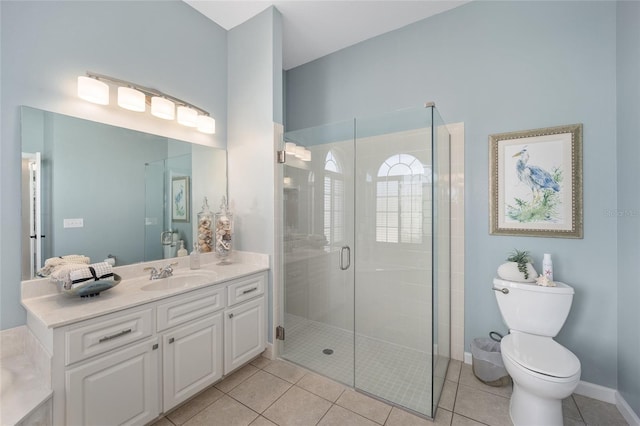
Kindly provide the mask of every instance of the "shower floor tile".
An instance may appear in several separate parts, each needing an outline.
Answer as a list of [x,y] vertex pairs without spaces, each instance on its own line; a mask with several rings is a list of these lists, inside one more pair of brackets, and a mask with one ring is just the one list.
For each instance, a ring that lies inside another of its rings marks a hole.
[[[354,386],[360,390],[421,413],[431,414],[431,355],[420,351],[362,336],[356,336],[355,357],[355,375],[354,371],[354,332],[303,318],[288,313],[285,317],[286,338],[283,358],[350,386]],[[331,354],[323,353],[328,349],[333,350]]]

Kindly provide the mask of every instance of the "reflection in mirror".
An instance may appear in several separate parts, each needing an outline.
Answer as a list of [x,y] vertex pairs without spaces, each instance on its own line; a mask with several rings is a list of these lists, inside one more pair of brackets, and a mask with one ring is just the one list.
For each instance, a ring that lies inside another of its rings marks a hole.
[[[87,255],[93,263],[114,257],[118,266],[176,256],[182,239],[189,253],[193,247],[195,224],[205,196],[214,205],[226,192],[226,154],[224,150],[185,142],[22,106],[22,279],[30,279],[41,268],[47,258],[75,254]],[[178,187],[183,189],[184,197],[178,196]]]

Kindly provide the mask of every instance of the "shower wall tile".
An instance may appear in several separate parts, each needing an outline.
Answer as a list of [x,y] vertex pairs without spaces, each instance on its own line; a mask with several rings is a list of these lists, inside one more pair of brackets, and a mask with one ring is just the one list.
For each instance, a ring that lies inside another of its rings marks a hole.
[[452,325],[451,330],[451,337],[452,341],[451,346],[451,355],[452,359],[460,361],[464,360],[464,327],[456,326]]
[[451,136],[451,197],[452,201],[451,208],[451,268],[451,292],[452,296],[451,305],[451,355],[452,359],[464,361],[464,249],[465,245],[464,184],[464,123],[455,123],[447,126]]
[[462,289],[452,289],[451,293],[452,309],[460,309],[461,305],[462,307],[464,303],[464,290]]
[[431,306],[431,288],[425,283],[425,278],[429,278],[430,271],[424,270],[406,270],[396,267],[390,267],[385,271],[371,269],[367,270],[359,269],[358,274],[359,278],[357,291],[356,320],[359,333],[372,338],[385,340],[401,345],[428,352],[430,338],[425,339],[425,329],[430,329],[431,320],[429,311],[424,310],[424,306]]

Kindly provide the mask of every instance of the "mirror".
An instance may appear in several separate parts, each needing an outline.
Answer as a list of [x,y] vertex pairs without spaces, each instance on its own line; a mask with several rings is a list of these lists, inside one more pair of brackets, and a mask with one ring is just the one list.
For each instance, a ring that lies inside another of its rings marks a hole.
[[22,279],[30,279],[43,265],[47,258],[73,254],[89,256],[93,264],[114,256],[117,266],[176,256],[182,239],[186,250],[191,253],[197,216],[206,196],[212,212],[216,210],[222,196],[226,194],[226,151],[214,148],[27,107],[21,107],[22,146]]

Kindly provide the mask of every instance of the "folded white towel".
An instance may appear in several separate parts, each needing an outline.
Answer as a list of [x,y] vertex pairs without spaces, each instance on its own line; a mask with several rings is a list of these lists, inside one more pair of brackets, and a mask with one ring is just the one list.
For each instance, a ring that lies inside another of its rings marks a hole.
[[44,277],[51,275],[58,269],[62,266],[72,264],[88,265],[90,262],[90,258],[82,255],[67,255],[65,256],[55,257],[47,259],[46,260],[43,268],[38,271],[37,275]]
[[114,276],[112,266],[106,262],[99,262],[78,269],[70,270],[69,275],[71,289],[88,281],[94,281],[103,280],[114,281]]
[[56,266],[56,267],[50,275],[50,279],[53,281],[60,281],[66,284],[64,288],[70,288],[70,280],[69,275],[71,271],[78,269],[86,268],[88,265],[84,264],[74,263],[70,263]]

